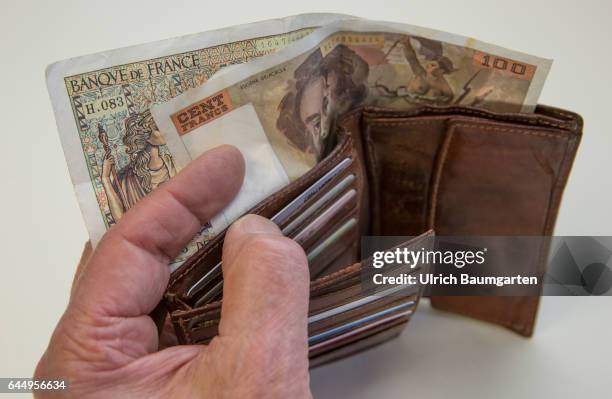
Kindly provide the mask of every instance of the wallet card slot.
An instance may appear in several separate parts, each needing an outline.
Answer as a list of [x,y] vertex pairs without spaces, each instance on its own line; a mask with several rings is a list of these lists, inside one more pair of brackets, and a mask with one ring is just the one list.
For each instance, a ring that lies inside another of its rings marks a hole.
[[400,291],[403,287],[399,286],[397,287],[393,287],[380,293],[373,295],[363,297],[344,304],[331,309],[314,314],[308,318],[309,323],[314,323],[331,318],[338,314],[350,311],[377,301],[381,298],[387,297]]
[[[399,292],[407,287],[403,286],[376,293],[368,294],[368,290],[364,290],[361,284],[362,273],[361,264],[357,263],[342,270],[311,282],[310,322],[317,323],[317,326],[326,325],[330,323],[369,311],[379,305],[373,305],[374,297],[364,300],[364,296],[373,295],[379,298],[393,294],[397,294],[396,301],[413,301],[418,302],[418,294],[421,289],[417,286],[409,287],[407,292],[401,293]],[[189,343],[207,343],[218,333],[218,324],[220,319],[221,303],[217,297],[217,302],[208,303],[186,311],[178,311],[172,312],[171,317],[180,340]],[[422,247],[425,239],[431,237],[432,233],[428,232],[402,245],[414,247]],[[349,303],[357,301],[354,306]],[[334,312],[337,317],[333,320]],[[345,314],[338,316],[338,312]],[[336,340],[334,335],[331,340]],[[363,305],[363,309],[357,308]],[[361,339],[359,335],[356,339]]]
[[326,180],[324,185],[317,186],[316,183],[306,188],[299,196],[308,198],[292,206],[287,205],[284,209],[286,213],[283,222],[277,224],[286,236],[291,236],[299,226],[304,224],[307,219],[311,219],[314,214],[318,214],[321,208],[325,206],[343,192],[349,188],[354,188],[359,191],[359,185],[358,181],[359,177],[358,164],[352,161],[353,158],[346,158],[352,160],[346,167],[339,169],[340,164],[326,173],[332,178]]
[[328,349],[309,351],[309,366],[311,369],[333,361],[341,359],[352,355],[388,341],[398,336],[403,330],[410,317],[387,324],[380,327],[373,327],[368,330],[361,332],[359,336],[351,337],[348,344],[341,343],[338,345],[329,344]]
[[[347,325],[352,322],[362,319],[367,316],[377,314],[382,311],[406,303],[410,303],[412,307],[416,306],[417,297],[415,292],[413,295],[406,296],[398,294],[383,296],[374,295],[361,298],[331,310],[343,310],[337,313],[333,312],[326,318],[316,321],[309,321],[309,336],[314,336],[341,325]],[[355,302],[360,303],[360,305],[351,308],[347,310],[343,308],[351,306]],[[363,300],[373,298],[375,299],[369,303]],[[329,311],[324,313],[331,313]]]
[[284,225],[291,216],[304,206],[308,204],[309,200],[316,196],[319,192],[328,186],[332,180],[339,175],[352,164],[353,160],[349,156],[340,162],[308,188],[297,196],[295,199],[290,202],[271,218],[270,220],[280,226]]
[[[362,284],[362,278],[361,274],[356,278],[348,279],[351,283],[344,286],[340,283],[331,290],[324,290],[320,292],[312,291],[309,312],[310,316],[315,320],[322,317],[317,315],[323,314],[326,317],[332,315],[344,306],[351,306],[352,303],[362,301],[369,302],[378,299],[392,296],[398,298],[403,298],[420,295],[421,289],[421,284],[416,284],[410,285],[406,284],[388,287],[382,287],[385,289],[379,289],[376,287],[367,287]],[[396,269],[392,275],[403,273],[402,269]]]
[[317,278],[324,272],[330,275],[330,267],[339,262],[341,263],[341,268],[353,263],[356,261],[357,249],[357,242],[358,224],[356,218],[352,218],[341,224],[319,243],[310,250],[307,254],[311,278]]
[[[202,325],[212,323],[218,323],[221,307],[221,302],[212,302],[214,303],[205,304],[191,309],[187,311],[177,311],[172,314],[175,325],[184,326],[189,330],[198,328]],[[360,291],[360,286],[353,286],[354,294],[346,294],[347,291],[342,287],[349,285],[356,285],[359,281],[359,264],[355,264],[349,268],[317,280],[311,283],[311,297],[319,295],[316,290],[326,289],[338,285],[344,293],[332,289],[335,293],[350,297],[356,297]]]
[[[401,312],[396,309],[388,309],[378,313],[336,327],[319,334],[313,335],[314,339],[309,338],[311,356],[313,352],[320,352],[330,350],[345,343],[347,339],[362,339],[378,331],[389,327],[389,324],[400,319],[406,320],[414,311],[415,303],[411,302],[407,302],[401,308]],[[186,338],[190,343],[197,344],[207,344],[218,334],[219,322],[219,317],[211,319],[206,319],[200,320],[194,319],[183,329],[189,333]],[[380,328],[382,325],[387,327]]]
[[211,302],[215,299],[222,294],[223,286],[223,280],[219,279],[210,289],[195,302],[195,307],[199,307]]
[[[319,336],[313,340],[318,342],[324,332],[326,337],[336,335],[340,330],[336,327],[341,327],[345,330],[349,328],[357,327],[392,312],[397,303],[408,303],[412,307],[416,306],[417,296],[393,296],[401,291],[395,288],[376,295],[361,298],[318,314],[311,316],[308,320],[310,336]],[[220,307],[215,310],[190,318],[186,326],[188,331],[192,334],[197,334],[199,340],[208,341],[217,335],[220,313]]]
[[294,235],[290,237],[303,247],[306,252],[310,251],[315,243],[325,237],[329,231],[341,221],[345,221],[348,217],[353,215],[357,204],[357,194],[356,190],[352,189],[343,194],[340,198],[331,204],[326,208],[317,216],[305,226],[297,231]]
[[[195,300],[194,307],[198,307],[203,306],[217,299],[222,295],[223,287],[223,282],[221,270],[221,262],[216,269],[212,269],[197,283],[202,284],[207,284],[203,287],[199,288],[200,295],[194,298]],[[356,231],[357,219],[353,217],[338,227],[338,229],[330,234],[324,241],[320,243],[307,254],[307,258],[310,264],[325,255],[331,255],[327,248],[332,247],[351,231]],[[311,275],[317,274],[322,271],[311,268]],[[344,248],[339,249],[344,250]]]
[[[286,212],[287,205],[281,206],[280,198],[286,198],[293,201],[307,188],[318,182],[323,182],[327,183],[335,178],[353,164],[354,156],[351,145],[352,141],[349,136],[343,136],[333,151],[310,171],[278,192],[272,195],[253,208],[249,213],[259,214],[266,217],[273,217],[278,214],[277,220],[285,219],[281,211]],[[193,304],[193,299],[200,296],[202,291],[206,291],[213,279],[221,273],[221,248],[225,231],[216,237],[178,269],[172,275],[168,290],[169,294],[174,290],[185,293],[182,297],[182,301]],[[179,288],[178,284],[187,284],[185,288]],[[317,189],[313,194],[319,193]],[[306,200],[312,199],[310,195]],[[188,279],[182,278],[189,275]],[[172,296],[167,297],[172,301]]]
[[[354,231],[357,224],[357,218],[352,218],[345,222],[328,236],[321,242],[315,246],[312,250],[308,252],[307,259],[310,264],[318,260],[324,256],[322,255],[327,255],[328,248],[331,248],[335,245],[333,244],[342,243],[341,240],[352,231]],[[345,248],[341,247],[343,249]]]
[[[318,365],[335,358],[340,358],[367,348],[382,342],[386,341],[395,336],[400,332],[399,328],[409,321],[413,311],[406,311],[405,314],[392,315],[364,326],[351,330],[320,343],[309,346],[309,357],[311,360],[311,367]],[[324,360],[318,357],[324,357],[327,355],[330,357]],[[387,336],[386,332],[393,333]],[[365,343],[361,346],[359,343]]]
[[[360,262],[355,264],[340,271],[318,279],[311,283],[311,314],[323,312],[335,306],[341,305],[351,301],[360,299],[364,294],[360,281],[362,274]],[[205,318],[215,317],[215,309],[220,309],[220,303],[218,302],[197,307],[187,312],[180,312],[183,316],[183,320],[190,320],[194,317],[207,319]],[[432,236],[432,232],[427,232],[399,246],[421,247],[427,243],[426,241]],[[374,294],[378,296],[386,295],[387,291]],[[401,271],[401,268],[390,268],[391,271],[396,270]],[[406,287],[402,285],[402,290]],[[179,316],[178,313],[173,316]]]
[[[355,156],[352,139],[347,135],[342,135],[333,151],[308,172],[285,187],[262,201],[247,212],[261,215],[270,218],[280,211],[286,204],[294,199],[307,188],[328,172],[335,166],[347,158],[354,160]],[[225,230],[216,237],[207,243],[195,254],[176,270],[172,273],[167,292],[171,304],[173,295],[182,295],[184,300],[189,301],[189,296],[186,295],[187,291],[212,268],[219,263]]]
[[330,251],[329,256],[325,256],[321,258],[321,262],[314,263],[311,267],[311,274],[312,278],[320,278],[331,274],[341,270],[346,267],[346,265],[354,263],[359,249],[359,240],[357,236],[357,228],[352,234],[354,238],[352,243],[337,252]]
[[365,316],[355,320],[346,322],[340,325],[324,330],[309,337],[308,341],[309,345],[313,346],[313,350],[330,339],[358,329],[365,328],[370,324],[390,322],[400,317],[404,317],[410,315],[414,310],[416,303],[415,301],[408,301],[393,306]]
[[[345,193],[332,204],[327,204],[337,195],[341,193],[336,193],[321,205],[330,205],[321,212],[318,216],[316,210],[310,214],[317,217],[308,225],[298,232],[295,239],[299,244],[304,244],[304,240],[311,238],[313,234],[321,234],[328,222],[335,220],[339,216],[343,215],[343,210],[347,207],[353,207],[357,204],[355,200],[357,193],[353,188]],[[189,288],[187,294],[195,300],[195,306],[201,306],[209,302],[221,293],[223,284],[218,281],[222,273],[222,263],[219,262]],[[342,180],[340,187],[343,190],[351,184],[354,180],[354,175],[349,175],[346,179]],[[317,252],[321,252],[321,248],[317,248]],[[312,256],[319,256],[315,252]]]
[[223,263],[220,260],[214,267],[209,270],[197,281],[189,288],[186,295],[191,297],[197,292],[204,288],[208,283],[217,276]]
[[[359,296],[358,286],[355,295],[344,291],[344,295],[349,295],[349,301],[331,309],[312,315],[309,319],[309,323],[319,323],[332,317],[340,313],[345,313],[354,309],[358,306],[365,305],[400,291],[399,289],[388,290],[384,292],[368,297],[363,298]],[[189,313],[194,314],[186,319],[187,327],[191,331],[206,327],[210,327],[218,324],[220,315],[221,307],[221,303],[215,303],[207,306],[203,304],[198,305],[198,307]],[[217,330],[209,330],[215,334]]]
[[331,201],[335,199],[349,187],[354,187],[355,175],[353,174],[348,174],[342,178],[339,182],[322,193],[322,195],[310,204],[306,203],[303,209],[298,210],[284,227],[281,228],[284,235],[289,236],[296,231],[298,227],[306,223],[309,218],[318,214],[320,210],[330,203]]

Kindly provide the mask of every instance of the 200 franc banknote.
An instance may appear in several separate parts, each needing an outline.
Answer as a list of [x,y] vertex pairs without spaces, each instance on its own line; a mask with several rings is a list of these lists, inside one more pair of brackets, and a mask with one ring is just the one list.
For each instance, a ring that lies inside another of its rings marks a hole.
[[447,105],[455,104],[475,106],[497,111],[528,112],[533,111],[552,61],[481,42],[474,39],[404,24],[359,20],[334,22],[317,30],[302,40],[275,53],[235,68],[213,78],[204,84],[152,109],[153,114],[179,167],[183,167],[202,152],[223,143],[235,144],[242,150],[247,162],[247,174],[242,190],[234,202],[213,223],[213,229],[220,229],[274,190],[281,182],[294,180],[315,165],[334,142],[329,133],[335,116],[357,106],[366,104],[403,109],[424,104]]
[[[119,220],[123,214],[142,198],[177,172],[175,162],[152,118],[149,109],[152,104],[165,102],[190,88],[200,85],[222,68],[243,63],[274,52],[310,34],[318,27],[337,20],[354,17],[335,14],[306,14],[244,25],[69,59],[52,64],[47,68],[47,82],[65,155],[72,180],[91,240],[95,246],[107,229]],[[175,262],[174,267],[194,251],[208,237],[205,228]]]

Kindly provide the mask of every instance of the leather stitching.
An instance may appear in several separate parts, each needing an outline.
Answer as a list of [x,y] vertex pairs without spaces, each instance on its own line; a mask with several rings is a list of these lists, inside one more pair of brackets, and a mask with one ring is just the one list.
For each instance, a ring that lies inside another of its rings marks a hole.
[[[477,128],[481,131],[494,131],[506,133],[513,133],[524,135],[555,138],[569,140],[569,137],[553,133],[547,133],[540,131],[534,131],[528,130],[529,128],[525,127],[521,129],[490,126],[483,126],[482,124],[472,123],[455,123],[455,127]],[[432,123],[427,119],[426,121],[416,121],[408,122],[404,121],[398,122],[379,122],[373,121],[370,125],[383,126],[401,126]]]
[[[507,115],[490,113],[474,109],[468,109],[460,107],[437,108],[423,107],[414,109],[412,112],[408,111],[400,111],[401,118],[403,115],[410,116],[419,116],[423,111],[450,117],[452,117],[451,113],[455,113],[461,115],[471,115],[479,117],[484,117],[494,121],[499,120],[513,121],[534,124],[539,124],[566,129],[576,124],[575,117],[571,114],[555,109],[546,109],[554,114],[560,115],[570,120],[564,123],[546,120],[541,116],[535,115],[535,119],[522,117],[519,115]],[[389,110],[372,107],[363,112],[369,117],[385,117],[390,115]],[[389,117],[398,118],[398,114]],[[429,115],[421,115],[426,118]]]

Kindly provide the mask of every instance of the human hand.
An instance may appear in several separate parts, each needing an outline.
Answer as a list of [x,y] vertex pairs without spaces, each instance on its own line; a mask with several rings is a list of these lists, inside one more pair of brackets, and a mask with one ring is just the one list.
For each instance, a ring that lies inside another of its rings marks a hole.
[[244,160],[234,147],[224,146],[203,154],[175,177],[141,201],[107,232],[88,261],[79,267],[69,303],[35,372],[35,379],[67,379],[69,386],[65,396],[83,398],[234,397],[265,398],[310,397],[307,353],[307,314],[309,281],[306,258],[301,247],[281,234],[278,228],[268,220],[254,215],[246,216],[233,224],[226,235],[223,251],[224,298],[218,336],[208,345],[175,346],[159,351],[158,331],[149,314],[160,300],[169,280],[168,264],[203,224],[224,208],[239,190],[244,174]]

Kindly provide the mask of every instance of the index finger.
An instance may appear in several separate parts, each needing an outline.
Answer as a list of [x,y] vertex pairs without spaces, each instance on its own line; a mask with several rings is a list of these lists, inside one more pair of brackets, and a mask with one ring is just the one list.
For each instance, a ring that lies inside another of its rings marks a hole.
[[168,282],[170,261],[175,258],[200,228],[227,205],[239,191],[244,177],[244,161],[239,151],[233,146],[222,146],[205,153],[191,163],[175,177],[155,190],[124,215],[120,222],[108,231],[98,245],[80,279],[75,293],[80,305],[86,307],[88,311],[109,316],[130,317],[148,314],[158,303]]

